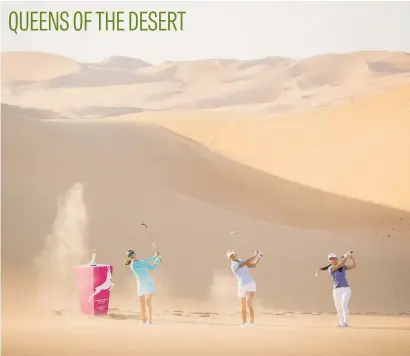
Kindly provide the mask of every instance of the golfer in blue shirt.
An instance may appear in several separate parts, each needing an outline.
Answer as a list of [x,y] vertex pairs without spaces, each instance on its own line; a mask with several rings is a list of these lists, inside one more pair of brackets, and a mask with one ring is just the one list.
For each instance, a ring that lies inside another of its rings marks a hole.
[[[157,266],[160,260],[160,255],[158,251],[156,252],[155,256],[142,260],[137,259],[135,252],[132,250],[128,250],[127,255],[125,262],[125,266],[130,266],[131,270],[135,276],[137,280],[138,290],[138,294],[140,302],[140,307],[142,322],[143,325],[152,325],[152,305],[151,303],[153,294],[156,290],[154,283],[150,275],[149,270],[154,270]],[[147,315],[146,310],[148,310],[148,319]]]

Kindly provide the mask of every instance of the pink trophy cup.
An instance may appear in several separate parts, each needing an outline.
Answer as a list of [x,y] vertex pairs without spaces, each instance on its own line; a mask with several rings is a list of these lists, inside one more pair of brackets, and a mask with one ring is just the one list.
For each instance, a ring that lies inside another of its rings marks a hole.
[[84,314],[91,315],[100,315],[107,314],[109,305],[110,293],[113,286],[112,277],[113,267],[110,265],[95,264],[96,253],[93,249],[91,262],[87,265],[82,265],[77,267],[76,274],[77,285],[80,302],[81,310]]

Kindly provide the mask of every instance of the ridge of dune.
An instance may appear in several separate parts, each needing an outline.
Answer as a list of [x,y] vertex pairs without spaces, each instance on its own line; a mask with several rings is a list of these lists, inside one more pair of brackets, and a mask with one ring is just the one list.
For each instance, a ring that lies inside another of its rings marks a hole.
[[[23,133],[4,138],[5,146],[17,150],[19,147],[27,153],[32,141],[37,141],[44,137],[44,143],[35,145],[39,155],[57,160],[61,153],[65,158],[74,160],[67,163],[75,165],[77,160],[80,169],[84,169],[86,164],[85,158],[80,159],[75,151],[85,151],[93,157],[99,153],[98,148],[106,155],[104,160],[109,161],[117,155],[124,155],[125,162],[132,158],[144,169],[146,174],[153,176],[149,180],[179,192],[244,215],[270,221],[269,215],[274,221],[284,219],[283,223],[295,226],[316,228],[324,223],[319,223],[323,215],[330,214],[326,217],[335,227],[340,218],[338,204],[333,204],[332,200],[346,200],[336,195],[283,180],[241,164],[223,156],[201,144],[169,129],[147,122],[135,122],[116,120],[42,120],[38,122],[35,115],[48,117],[54,114],[40,110],[33,115],[34,109],[13,108],[5,110],[2,114],[4,128],[9,131],[19,131]],[[293,201],[287,201],[293,194],[300,195],[300,199],[309,199],[314,196],[328,206],[328,210],[323,212],[301,204],[296,214],[292,211]],[[106,150],[110,144],[114,144],[117,139],[124,140],[124,145],[111,154]],[[361,202],[351,199],[351,210],[360,209]],[[363,219],[372,219],[372,214],[378,215],[379,208],[375,206],[375,210],[368,216],[362,215]],[[277,200],[281,200],[282,211],[275,215]],[[58,148],[57,152],[47,154],[53,144]],[[249,200],[257,197],[259,204],[248,204]],[[72,147],[74,139],[83,145],[76,148]],[[105,136],[111,129],[114,136],[109,140]],[[205,183],[214,182],[213,189],[206,188]],[[240,187],[242,197],[235,196]],[[197,170],[191,170],[191,164],[196,164]],[[363,223],[358,218],[357,228]],[[236,180],[235,187],[228,182]],[[306,216],[297,218],[302,211]],[[29,138],[29,142],[24,141],[23,137]],[[5,156],[5,162],[12,163]],[[31,159],[30,165],[35,166]],[[368,210],[373,210],[369,204]],[[106,142],[99,141],[104,138]]]
[[294,64],[288,71],[290,76],[296,78],[303,87],[307,88],[325,85],[336,86],[345,84],[354,81],[361,81],[369,78],[371,74],[367,63],[361,59],[348,54],[327,54],[325,55],[320,55],[301,60]]
[[30,108],[18,106],[9,105],[7,104],[1,103],[1,116],[4,116],[8,118],[20,119],[22,117],[30,117],[30,119],[47,120],[54,120],[65,119],[59,113],[49,110],[40,109],[36,108]]
[[326,109],[320,109],[305,113],[275,118],[241,118],[227,112],[218,115],[189,113],[184,116],[153,114],[133,119],[153,122],[199,142],[236,161],[276,176],[330,192],[410,211],[410,168],[407,163],[410,159],[410,141],[408,137],[410,130],[410,85],[404,85],[388,92],[367,97],[352,103]]
[[371,70],[378,72],[402,72],[410,70],[410,53],[404,52],[397,53],[388,51],[362,51],[360,52],[356,52],[354,55],[365,60],[368,64]]
[[143,68],[152,66],[151,64],[140,59],[123,56],[112,56],[105,59],[98,63],[91,64],[91,66],[99,68],[115,69],[124,70],[134,71]]
[[81,64],[73,59],[49,53],[20,51],[1,52],[1,63],[2,71],[1,76],[2,86],[8,85],[19,84],[49,80],[62,75],[65,75],[77,72],[81,69]]
[[174,69],[173,79],[185,83],[191,83],[195,80],[195,85],[203,85],[206,81],[215,82],[221,82],[241,80],[247,78],[258,79],[251,76],[255,75],[259,75],[264,71],[276,72],[290,65],[294,60],[282,57],[269,57],[261,59],[247,60],[223,59],[209,59],[174,62],[166,63]]

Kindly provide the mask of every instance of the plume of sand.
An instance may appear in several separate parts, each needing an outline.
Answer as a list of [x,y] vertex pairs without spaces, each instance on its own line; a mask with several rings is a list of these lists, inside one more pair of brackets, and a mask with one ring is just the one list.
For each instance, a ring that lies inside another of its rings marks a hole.
[[209,299],[214,310],[226,312],[237,312],[239,303],[235,303],[235,301],[238,301],[236,282],[233,276],[225,272],[216,272],[213,276],[211,285],[208,293]]
[[[208,292],[209,300],[212,306],[213,310],[220,312],[220,313],[239,314],[240,310],[240,306],[238,294],[237,283],[234,277],[230,274],[226,272],[218,272],[213,275],[212,283]],[[267,311],[260,300],[256,297],[253,301],[253,306],[258,312]],[[258,296],[258,293],[255,295]]]
[[84,263],[86,250],[87,227],[88,219],[87,210],[83,198],[83,183],[76,183],[68,191],[65,195],[59,199],[57,215],[53,225],[52,232],[45,240],[44,247],[39,256],[35,259],[35,263],[38,270],[38,283],[37,294],[39,306],[50,311],[59,312],[65,315],[78,313],[78,301],[77,288],[75,278],[75,269],[79,264]]

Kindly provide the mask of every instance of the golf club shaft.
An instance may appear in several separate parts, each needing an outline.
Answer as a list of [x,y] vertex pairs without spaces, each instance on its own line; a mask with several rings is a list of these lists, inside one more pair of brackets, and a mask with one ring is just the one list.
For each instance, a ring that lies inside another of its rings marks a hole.
[[[234,233],[239,236],[248,246],[254,250],[259,251],[259,250],[250,244],[242,235],[237,232]],[[259,252],[260,257],[263,258],[263,255]]]
[[[319,269],[319,271],[322,270],[327,270],[331,265],[332,264],[328,264],[328,265]],[[344,257],[348,254],[352,254],[353,252],[354,251],[350,251],[346,254],[342,255],[339,259],[345,258]]]
[[[155,250],[158,251],[156,245],[155,241],[153,241],[152,244]],[[160,261],[161,263],[162,261],[162,259],[160,255],[158,255],[158,257]]]
[[240,238],[242,238],[243,241],[251,248],[255,250],[257,250],[254,246],[249,243],[242,235],[238,234]]
[[[152,245],[155,250],[158,251],[156,245],[155,241],[153,239],[152,241]],[[141,225],[145,227],[148,231],[148,227],[146,223],[141,223]],[[158,255],[158,257],[160,261],[161,263],[162,261],[162,259],[160,255]]]

